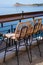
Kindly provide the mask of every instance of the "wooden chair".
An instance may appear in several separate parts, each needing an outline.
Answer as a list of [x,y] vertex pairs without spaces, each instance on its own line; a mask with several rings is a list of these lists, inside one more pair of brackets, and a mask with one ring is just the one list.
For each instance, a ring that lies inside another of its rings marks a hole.
[[40,39],[39,39],[41,27],[42,22],[41,24],[42,20],[43,19],[38,19],[38,22],[36,23],[37,20],[33,20],[35,21],[34,27],[33,36],[35,33],[36,42],[37,40],[37,44],[39,51],[41,57],[41,53],[39,45],[39,40],[42,40]]
[[[32,55],[31,48],[32,42],[32,38],[34,27],[30,24],[29,26],[28,24],[27,36],[26,35],[27,43],[28,47],[29,45],[29,49],[30,59],[30,64],[32,61]],[[29,43],[28,45],[28,41],[29,39]],[[31,40],[31,41],[30,42],[30,40]]]
[[[26,43],[25,44],[26,38],[27,31],[28,29],[27,24],[30,25],[30,23],[26,22],[20,22],[17,26],[15,32],[16,33],[10,33],[5,35],[5,37],[10,38],[10,39],[15,41],[14,42],[16,48],[16,52],[17,60],[17,64],[19,65],[19,62],[18,51],[19,48],[16,47],[20,46],[20,41],[23,40],[24,40],[25,46],[26,46],[26,50],[28,55],[29,61],[30,61],[28,49]],[[5,61],[7,49],[7,42],[6,44],[5,52],[4,59],[4,63]],[[19,43],[18,44],[18,42],[19,42]]]
[[[30,55],[30,60],[32,63],[32,56],[31,47],[33,39],[33,34],[35,34],[36,35],[38,31],[39,32],[41,28],[41,19],[38,19],[38,23],[37,24],[35,19],[34,21],[34,25],[33,27],[31,23],[28,27],[27,35],[27,39],[29,39],[29,43],[30,43],[29,47]],[[41,57],[41,53],[40,48],[38,43],[40,43],[38,41],[40,40],[36,39],[37,40],[37,44],[40,54]],[[34,37],[36,38],[38,37]],[[31,39],[31,43],[30,41]],[[27,43],[28,43],[28,42],[27,41]]]

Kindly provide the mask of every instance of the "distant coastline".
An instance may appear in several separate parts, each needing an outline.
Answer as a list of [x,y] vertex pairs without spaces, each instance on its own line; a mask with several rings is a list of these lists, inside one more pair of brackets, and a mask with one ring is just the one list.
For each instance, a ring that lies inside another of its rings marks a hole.
[[13,5],[16,6],[43,6],[43,2],[42,4],[25,4],[17,3]]

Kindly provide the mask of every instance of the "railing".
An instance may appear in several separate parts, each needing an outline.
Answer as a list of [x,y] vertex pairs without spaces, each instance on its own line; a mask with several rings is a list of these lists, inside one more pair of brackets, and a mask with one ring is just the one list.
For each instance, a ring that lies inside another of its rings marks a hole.
[[8,22],[12,21],[25,19],[29,18],[40,17],[38,16],[43,16],[43,11],[38,11],[36,12],[30,12],[22,13],[14,14],[2,15],[0,17],[0,23]]
[[1,15],[0,16],[0,21],[2,28],[3,26],[3,24],[2,23],[14,21],[19,20],[20,23],[22,19],[34,18],[33,19],[35,18],[33,17],[38,17],[43,16],[43,11],[38,11],[36,12],[29,12],[23,13],[13,14]]

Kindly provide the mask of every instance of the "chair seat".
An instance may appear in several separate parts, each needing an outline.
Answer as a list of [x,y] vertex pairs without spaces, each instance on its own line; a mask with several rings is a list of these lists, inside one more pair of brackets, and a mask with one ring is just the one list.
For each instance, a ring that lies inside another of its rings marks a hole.
[[40,36],[35,39],[39,40],[42,40],[43,38],[43,37]]
[[38,39],[36,40],[42,40],[43,38],[43,37],[39,36],[35,38],[32,39],[34,40]]
[[13,33],[9,33],[2,35],[8,38],[12,37],[10,36],[15,36],[15,34]]
[[10,38],[14,40],[15,39],[16,41],[19,37],[19,34],[12,33],[9,33],[2,35],[7,38]]

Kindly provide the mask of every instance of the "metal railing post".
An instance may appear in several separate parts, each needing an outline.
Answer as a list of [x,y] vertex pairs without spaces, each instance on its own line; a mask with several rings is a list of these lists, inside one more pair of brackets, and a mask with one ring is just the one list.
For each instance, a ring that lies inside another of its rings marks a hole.
[[18,21],[21,22],[21,19]]
[[1,27],[3,27],[3,23],[1,23]]
[[13,25],[11,25],[11,32],[13,32]]

